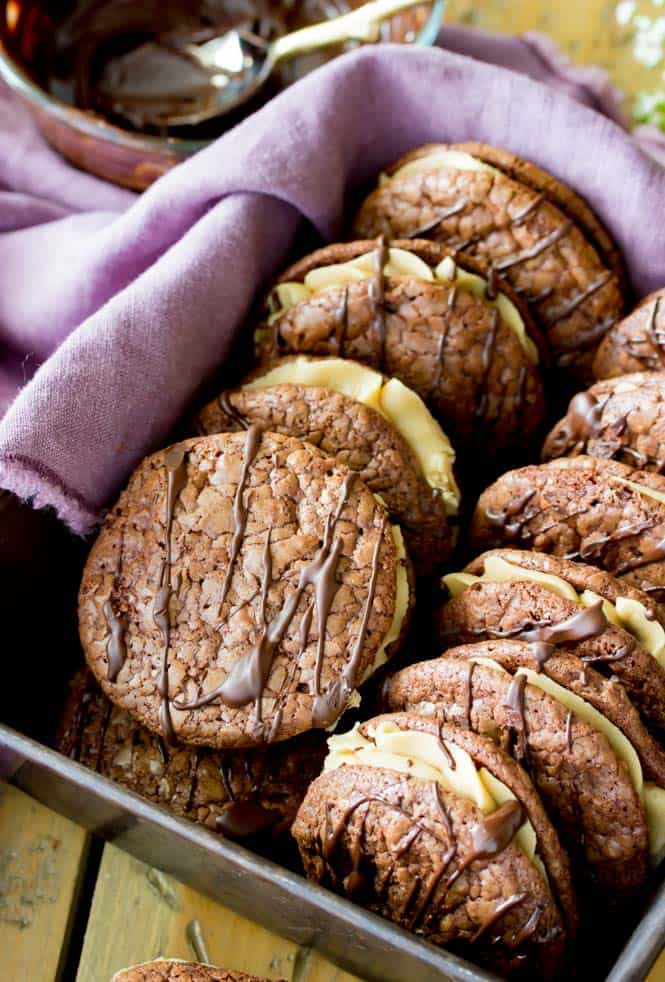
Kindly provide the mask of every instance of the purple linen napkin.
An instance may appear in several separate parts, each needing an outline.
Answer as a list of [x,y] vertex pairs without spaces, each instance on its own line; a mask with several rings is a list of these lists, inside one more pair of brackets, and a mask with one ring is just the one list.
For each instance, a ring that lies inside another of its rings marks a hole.
[[203,379],[225,358],[259,286],[279,268],[304,218],[327,240],[341,235],[346,194],[404,151],[426,141],[475,139],[507,147],[549,169],[583,194],[607,224],[624,251],[635,290],[641,294],[665,284],[665,173],[607,113],[618,119],[615,95],[597,74],[568,68],[542,38],[502,39],[448,27],[440,39],[446,47],[474,55],[467,58],[451,51],[383,46],[349,54],[314,72],[204,151],[163,177],[140,198],[71,169],[41,142],[28,119],[5,90],[0,90],[0,393],[7,401],[32,373],[0,424],[0,484],[38,507],[52,505],[74,532],[88,532],[141,457],[162,443]]

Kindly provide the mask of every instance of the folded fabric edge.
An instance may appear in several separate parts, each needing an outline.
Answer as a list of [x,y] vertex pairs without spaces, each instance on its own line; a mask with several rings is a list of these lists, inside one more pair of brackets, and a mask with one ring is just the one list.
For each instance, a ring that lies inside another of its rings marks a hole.
[[91,532],[103,517],[103,513],[89,505],[79,493],[69,488],[56,472],[40,462],[22,454],[7,452],[0,454],[0,486],[13,494],[26,504],[34,509],[53,508],[60,519],[76,534],[84,536]]

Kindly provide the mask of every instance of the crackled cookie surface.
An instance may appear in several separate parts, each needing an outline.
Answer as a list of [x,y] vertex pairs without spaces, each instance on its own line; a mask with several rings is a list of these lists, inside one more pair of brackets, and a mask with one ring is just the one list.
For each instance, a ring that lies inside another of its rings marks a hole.
[[60,752],[137,793],[213,830],[234,838],[250,837],[260,834],[278,835],[289,828],[309,783],[321,772],[326,749],[324,733],[315,731],[272,745],[265,750],[218,751],[184,746],[167,747],[161,739],[134,720],[128,712],[112,705],[86,669],[73,680],[60,723],[55,746]]
[[587,455],[617,460],[638,469],[662,473],[665,468],[665,372],[640,372],[599,381],[586,391],[577,394],[570,402],[566,416],[553,427],[543,446],[542,459],[547,460],[563,456]]
[[665,597],[665,477],[643,472],[618,462],[584,456],[573,458],[564,458],[507,472],[482,493],[473,516],[469,536],[471,547],[478,551],[507,545],[539,551],[597,566],[645,592],[660,603]]
[[439,641],[445,647],[482,640],[508,638],[559,645],[599,671],[617,676],[643,715],[661,727],[665,724],[665,672],[660,664],[633,635],[607,618],[601,597],[586,606],[556,594],[539,584],[532,582],[487,582],[478,580],[442,606],[436,616]]
[[230,971],[203,964],[169,959],[158,959],[154,961],[134,966],[120,971],[113,976],[112,982],[270,982],[265,979],[243,973]]
[[503,447],[528,445],[544,414],[544,400],[540,369],[547,354],[527,309],[501,280],[487,281],[483,267],[460,255],[456,261],[436,242],[392,242],[389,249],[382,241],[370,240],[326,247],[306,257],[285,272],[270,295],[268,309],[256,332],[258,357],[267,358],[296,353],[340,356],[357,360],[398,379],[418,393],[441,420],[456,448],[482,446],[494,456]]
[[545,330],[556,364],[580,379],[590,379],[593,356],[604,335],[621,316],[624,302],[616,250],[584,202],[537,169],[505,152],[477,144],[457,145],[435,144],[414,150],[391,166],[376,190],[366,199],[354,221],[353,230],[357,236],[385,235],[399,238],[426,237],[463,251],[492,265],[533,306],[538,322]]
[[451,770],[441,749],[434,766],[409,754],[387,751],[382,738],[395,739],[379,721],[375,721],[378,754],[372,750],[373,737],[354,754],[332,751],[327,770],[311,785],[293,827],[307,876],[353,898],[359,903],[405,927],[509,976],[529,957],[542,976],[551,977],[561,966],[566,944],[566,924],[542,870],[520,832],[527,819],[527,808],[508,793],[500,807],[477,776],[471,757],[446,739],[447,750],[470,768],[478,799],[450,789],[443,771],[454,780],[462,765]]
[[596,353],[593,365],[594,377],[601,379],[637,372],[665,370],[665,288],[649,295],[627,316],[614,325],[606,335]]
[[220,748],[258,744],[287,738],[314,727],[328,726],[347,706],[360,682],[389,655],[406,624],[411,602],[408,563],[399,530],[391,526],[384,507],[353,473],[335,463],[311,445],[252,427],[245,432],[206,437],[176,445],[145,460],[136,470],[116,506],[112,508],[90,554],[79,594],[80,637],[88,663],[109,698],[171,744],[177,740]]
[[563,841],[584,864],[580,873],[600,885],[611,889],[615,898],[627,899],[643,886],[649,870],[649,846],[647,822],[639,787],[635,787],[625,763],[603,732],[538,685],[543,676],[529,668],[518,667],[512,675],[494,655],[497,649],[477,644],[457,649],[457,657],[445,657],[406,668],[385,682],[383,693],[386,709],[418,713],[489,737],[527,769]]
[[454,449],[419,397],[396,379],[388,380],[365,366],[340,358],[312,359],[300,357],[280,359],[267,371],[256,374],[249,383],[237,389],[225,391],[203,409],[196,420],[200,431],[206,433],[246,429],[251,425],[307,440],[357,473],[371,491],[381,496],[393,521],[400,525],[418,572],[427,573],[447,559],[453,546],[452,524],[456,523],[460,497],[453,473]]

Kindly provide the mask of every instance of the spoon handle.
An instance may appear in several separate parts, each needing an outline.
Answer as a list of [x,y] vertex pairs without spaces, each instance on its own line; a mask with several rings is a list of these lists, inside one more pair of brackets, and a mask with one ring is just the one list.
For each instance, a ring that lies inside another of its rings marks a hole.
[[400,12],[423,4],[424,0],[373,0],[348,13],[318,24],[303,28],[275,40],[270,46],[269,60],[273,65],[301,54],[308,53],[349,40],[368,41],[376,40],[380,23]]

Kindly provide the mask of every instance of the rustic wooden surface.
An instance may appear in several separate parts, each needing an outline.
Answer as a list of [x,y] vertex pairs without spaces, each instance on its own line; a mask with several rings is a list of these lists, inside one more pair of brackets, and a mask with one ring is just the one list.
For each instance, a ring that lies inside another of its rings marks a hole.
[[[80,982],[107,982],[118,968],[162,955],[184,958],[195,957],[232,968],[302,982],[353,982],[353,978],[307,949],[300,949],[224,909],[218,904],[106,844],[99,860],[99,847],[91,849],[88,834],[9,786],[0,787],[0,982],[53,982],[58,979]],[[535,29],[551,33],[578,64],[594,63],[609,69],[617,83],[631,94],[654,84],[655,71],[640,65],[634,59],[632,26],[618,23],[615,3],[604,0],[533,0],[522,4],[506,0],[449,0],[449,19],[476,24],[489,30],[525,31]],[[649,982],[665,982],[665,951],[649,978]],[[632,9],[652,16],[661,3],[638,1]]]

